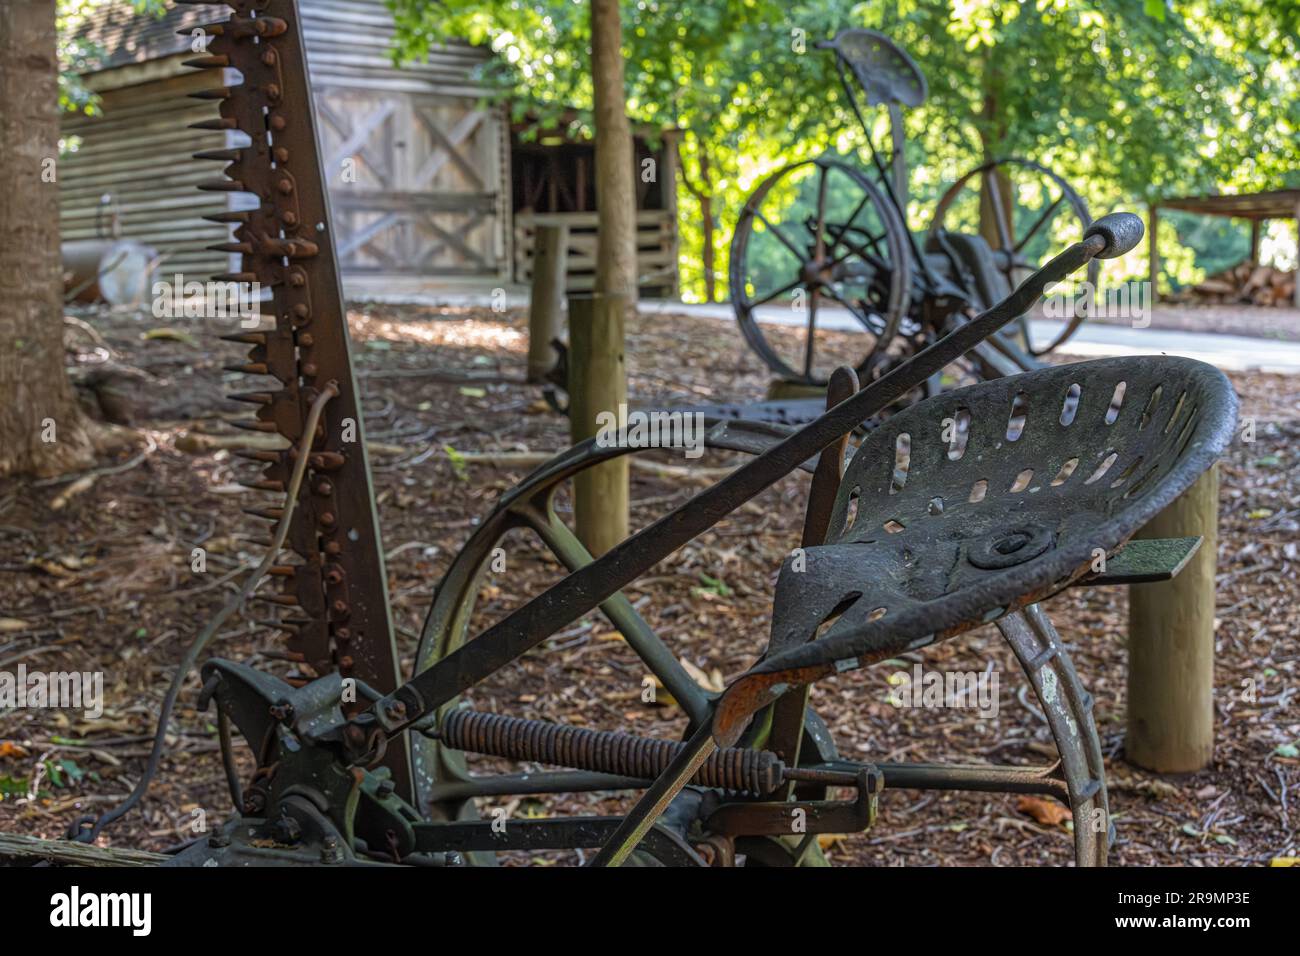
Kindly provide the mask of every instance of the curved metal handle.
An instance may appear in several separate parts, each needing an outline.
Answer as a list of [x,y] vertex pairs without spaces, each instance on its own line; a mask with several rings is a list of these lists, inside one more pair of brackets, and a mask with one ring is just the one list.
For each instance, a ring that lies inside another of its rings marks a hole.
[[1096,258],[1114,258],[1125,254],[1135,248],[1144,233],[1144,226],[1140,218],[1130,212],[1116,212],[1104,216],[1092,223],[1085,233],[1085,240],[1100,235],[1106,242],[1105,248],[1096,254]]

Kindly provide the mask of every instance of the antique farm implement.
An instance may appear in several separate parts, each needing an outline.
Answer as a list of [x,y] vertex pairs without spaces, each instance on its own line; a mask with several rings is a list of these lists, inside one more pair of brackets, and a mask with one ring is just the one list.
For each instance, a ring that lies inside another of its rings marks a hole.
[[[248,143],[206,155],[225,164],[225,177],[209,185],[253,194],[256,207],[229,216],[242,268],[229,279],[270,288],[266,327],[235,336],[252,348],[241,369],[259,382],[244,397],[258,408],[249,428],[283,435],[288,450],[251,455],[264,468],[253,486],[276,495],[269,557],[292,673],[283,677],[214,658],[202,665],[203,702],[214,704],[236,818],[174,858],[178,864],[462,864],[491,862],[500,851],[593,850],[602,865],[636,858],[680,865],[795,864],[816,854],[816,834],[861,832],[875,823],[878,797],[885,787],[1047,793],[1073,808],[1078,863],[1105,863],[1110,827],[1100,748],[1086,692],[1038,602],[1072,585],[1159,579],[1171,575],[1196,542],[1124,545],[1133,533],[1209,467],[1230,437],[1236,400],[1224,377],[1208,365],[1168,358],[1096,362],[1010,376],[915,403],[872,432],[845,465],[847,435],[1023,314],[1048,286],[1099,258],[1121,255],[1139,240],[1142,224],[1127,213],[1104,217],[1001,300],[861,388],[850,368],[832,376],[827,411],[799,430],[739,421],[712,423],[708,445],[753,456],[728,476],[595,560],[583,548],[553,508],[556,490],[584,468],[639,449],[582,444],[566,451],[505,493],[451,565],[433,597],[409,680],[399,680],[377,526],[295,0],[236,0],[232,17],[206,27],[212,39],[194,66],[240,72],[214,96],[221,110],[211,129],[244,133]],[[1026,670],[1060,751],[1060,762],[1044,767],[855,762],[843,758],[807,696],[814,681],[958,635],[983,623],[996,623]],[[799,562],[787,560],[777,583],[767,652],[719,695],[700,688],[620,590],[778,480],[801,468],[812,473]],[[601,610],[684,710],[690,724],[680,742],[532,720],[467,708],[462,695],[589,612]],[[503,534],[521,527],[535,532],[570,572],[561,581],[471,638],[470,622],[484,568]],[[482,815],[475,798],[599,791],[640,794],[624,815],[499,820]],[[529,765],[527,772],[469,773],[464,755],[483,754]],[[235,762],[232,725],[252,750],[257,770],[243,780]]]
[[[863,131],[870,165],[867,169],[829,154],[783,167],[761,183],[746,202],[735,229],[730,256],[730,287],[736,315],[746,340],[767,366],[785,381],[822,386],[830,370],[850,356],[817,359],[817,337],[835,309],[865,336],[864,352],[851,358],[859,377],[868,382],[953,327],[1004,298],[1043,259],[1054,242],[1081,238],[1092,220],[1084,202],[1062,178],[1036,162],[1018,158],[991,159],[956,179],[939,199],[924,237],[913,236],[906,224],[908,176],[901,109],[919,106],[927,96],[927,81],[909,55],[881,33],[853,28],[818,46],[833,53],[846,98]],[[1036,359],[1066,342],[1084,318],[1081,311],[1042,349],[1030,342],[1026,321],[1020,316],[1015,336],[1002,329],[968,356],[978,377],[988,378],[1038,367]],[[889,162],[880,156],[862,112],[855,80],[867,105],[886,106],[893,139]],[[775,308],[783,307],[804,330],[802,347],[795,350],[768,334]],[[1087,280],[1096,286],[1098,262],[1086,264]],[[937,381],[923,390],[933,395]]]

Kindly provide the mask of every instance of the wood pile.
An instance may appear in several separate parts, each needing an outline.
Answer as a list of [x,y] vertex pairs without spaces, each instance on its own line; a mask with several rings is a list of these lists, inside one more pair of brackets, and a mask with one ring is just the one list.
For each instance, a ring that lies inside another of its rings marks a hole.
[[1248,304],[1267,307],[1291,307],[1295,302],[1296,271],[1279,269],[1244,261],[1183,291],[1175,300],[1203,304]]

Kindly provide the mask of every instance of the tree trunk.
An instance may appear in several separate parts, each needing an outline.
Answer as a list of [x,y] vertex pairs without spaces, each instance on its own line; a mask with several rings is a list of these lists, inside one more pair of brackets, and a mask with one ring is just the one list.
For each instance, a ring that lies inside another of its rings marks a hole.
[[715,228],[712,212],[711,171],[706,146],[697,140],[697,152],[699,172],[699,184],[692,183],[685,168],[684,161],[679,157],[679,166],[683,182],[687,189],[699,203],[702,229],[702,250],[701,260],[705,289],[706,301],[712,303],[717,301],[716,284]]
[[598,244],[595,292],[628,296],[634,303],[637,293],[637,271],[635,237],[636,210],[633,143],[630,125],[626,113],[621,25],[618,0],[591,0],[592,72],[594,100],[596,153],[596,186],[598,213]]
[[[996,57],[996,48],[991,48],[984,61],[983,72],[984,96],[977,123],[981,145],[982,161],[987,162],[1002,158],[1006,133],[1005,122],[1000,112],[1003,78]],[[980,214],[979,233],[993,249],[1000,249],[1003,244],[998,224],[999,214],[1014,242],[1013,203],[1012,185],[1004,167],[999,167],[982,177],[980,189]]]
[[88,423],[83,418],[64,369],[61,272],[57,172],[59,128],[55,0],[8,0],[0,6],[0,175],[5,195],[0,205],[0,371],[0,476],[23,473],[50,475],[84,468],[93,459],[94,447]]

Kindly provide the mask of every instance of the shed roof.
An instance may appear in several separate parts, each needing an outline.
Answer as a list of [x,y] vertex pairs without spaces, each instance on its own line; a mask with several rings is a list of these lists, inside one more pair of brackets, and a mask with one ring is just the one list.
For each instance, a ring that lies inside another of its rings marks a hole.
[[109,0],[90,9],[75,31],[76,35],[98,47],[97,53],[88,58],[87,72],[97,72],[186,52],[190,49],[189,41],[179,33],[192,30],[221,18],[217,7],[171,5],[161,16],[139,12],[129,4]]
[[[405,64],[400,71],[395,69],[390,54],[394,28],[393,16],[381,0],[298,0],[314,78],[319,65],[326,73],[355,71],[362,68],[422,82],[469,88],[478,88],[477,82],[467,82],[468,71],[491,56],[489,49],[454,40],[432,47],[428,58],[422,62]],[[193,53],[190,32],[223,19],[229,10],[220,6],[173,4],[161,15],[138,11],[127,0],[100,0],[75,28],[75,35],[96,47],[95,52],[86,59],[83,76]]]
[[1282,189],[1256,193],[1175,198],[1161,200],[1155,204],[1158,208],[1175,209],[1205,214],[1255,220],[1296,218],[1300,209],[1300,189]]

